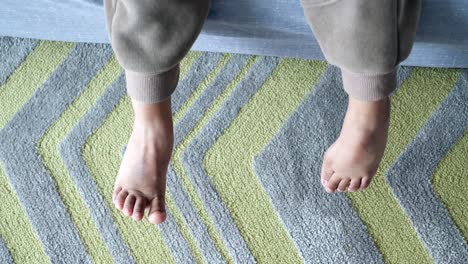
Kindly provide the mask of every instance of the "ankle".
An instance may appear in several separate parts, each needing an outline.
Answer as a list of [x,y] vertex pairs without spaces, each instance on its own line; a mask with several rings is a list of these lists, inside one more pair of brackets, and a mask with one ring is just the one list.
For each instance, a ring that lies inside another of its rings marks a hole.
[[390,111],[390,98],[386,97],[380,100],[376,101],[365,101],[359,100],[349,97],[349,101],[348,106],[347,113],[354,117],[358,119],[361,117],[367,121],[368,119],[377,118],[382,119],[382,118],[386,119],[389,115]]
[[172,124],[171,100],[170,98],[159,103],[151,104],[143,103],[132,99],[132,104],[134,112],[134,121],[136,126],[141,127],[148,127],[150,128],[156,126],[167,126],[167,124]]
[[172,122],[163,122],[159,119],[156,119],[151,122],[143,122],[135,121],[133,125],[132,136],[131,134],[130,141],[137,145],[145,148],[150,153],[159,153],[160,150],[163,150],[163,156],[160,157],[164,160],[170,158],[170,151],[166,156],[164,150],[172,150],[174,138],[174,135]]
[[386,97],[380,100],[376,101],[363,101],[359,100],[349,97],[349,102],[345,121],[349,122],[352,126],[366,130],[374,131],[380,127],[384,125],[388,125],[390,117],[390,98]]
[[388,112],[388,109],[390,105],[390,97],[386,97],[382,99],[375,101],[365,101],[356,99],[350,96],[349,97],[348,111],[353,111],[351,112],[369,115],[376,114],[380,114]]

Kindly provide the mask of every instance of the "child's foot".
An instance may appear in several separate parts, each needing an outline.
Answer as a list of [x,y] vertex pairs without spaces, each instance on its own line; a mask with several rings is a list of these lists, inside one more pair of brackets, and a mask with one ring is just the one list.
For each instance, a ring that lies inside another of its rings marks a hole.
[[383,155],[386,146],[387,140],[388,129],[390,121],[390,97],[377,101],[362,101],[354,99],[349,96],[349,102],[347,111],[339,137],[329,148],[325,153],[322,165],[321,176],[322,184],[327,192],[334,192],[335,190],[342,192],[347,190],[351,192],[365,189],[369,184],[376,172]]
[[129,139],[127,147],[115,182],[113,196],[113,201],[116,207],[126,215],[131,217],[138,222],[143,218],[145,210],[149,208],[148,219],[151,223],[156,224],[162,223],[166,219],[165,204],[166,176],[167,168],[172,154],[173,140],[173,129],[170,99],[157,104],[143,104],[132,99],[132,103],[135,115],[135,120],[132,133]]

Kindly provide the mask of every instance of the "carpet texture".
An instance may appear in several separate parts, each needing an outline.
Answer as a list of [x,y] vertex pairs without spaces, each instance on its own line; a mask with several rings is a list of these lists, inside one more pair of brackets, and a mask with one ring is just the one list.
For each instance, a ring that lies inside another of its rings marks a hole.
[[133,117],[130,98],[126,95],[125,78],[109,44],[72,43],[8,37],[0,38],[0,263],[376,263],[468,263],[468,71],[461,69],[438,69],[400,66],[398,73],[398,88],[392,95],[392,111],[388,145],[376,177],[365,192],[327,194],[319,181],[322,157],[327,148],[338,136],[347,105],[347,96],[342,87],[340,70],[321,61],[235,54],[190,51],[181,63],[180,81],[172,99],[175,131],[174,154],[168,171],[167,192],[168,218],[162,225],[154,226],[145,221],[136,222],[120,213],[113,205],[111,200],[114,181],[131,132]]

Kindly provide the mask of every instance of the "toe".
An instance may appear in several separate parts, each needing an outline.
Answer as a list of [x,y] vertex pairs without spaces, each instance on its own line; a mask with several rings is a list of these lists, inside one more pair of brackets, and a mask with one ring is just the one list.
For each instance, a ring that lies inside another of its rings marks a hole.
[[136,196],[135,196],[131,194],[129,195],[128,195],[125,201],[123,209],[123,213],[128,216],[132,216],[133,212],[133,209],[135,205],[136,200]]
[[135,221],[140,221],[143,217],[144,211],[147,203],[145,198],[143,197],[138,197],[135,203],[135,205],[133,210],[133,214],[132,216]]
[[360,190],[362,190],[366,189],[369,185],[371,181],[371,177],[364,177],[363,179],[362,177],[360,188]]
[[326,191],[330,193],[334,192],[338,186],[342,179],[336,174],[333,174],[333,175],[327,183],[326,186]]
[[346,191],[351,181],[349,178],[346,178],[342,180],[341,181],[338,186],[337,191],[342,192]]
[[116,197],[116,198],[114,203],[116,207],[120,210],[122,210],[125,201],[127,196],[128,196],[128,192],[125,190],[121,190],[123,191],[120,191]]
[[331,159],[326,156],[325,154],[321,170],[321,182],[324,188],[332,176],[334,171],[331,168]]
[[119,193],[122,189],[122,187],[120,186],[118,186],[114,188],[113,195],[112,194],[112,199],[114,202],[116,198]]
[[151,223],[155,224],[159,224],[163,222],[166,218],[164,196],[162,195],[155,198],[151,201],[150,209],[148,217],[148,219]]
[[357,179],[353,179],[350,184],[348,190],[348,191],[353,192],[359,189],[361,184],[361,178]]

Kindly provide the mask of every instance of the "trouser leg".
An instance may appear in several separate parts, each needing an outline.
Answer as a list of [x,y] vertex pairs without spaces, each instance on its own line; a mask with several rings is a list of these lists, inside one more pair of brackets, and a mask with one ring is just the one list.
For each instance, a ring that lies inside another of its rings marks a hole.
[[110,42],[116,58],[125,71],[127,94],[135,100],[146,103],[158,103],[170,97],[176,87],[179,80],[179,63],[188,52],[200,33],[209,11],[210,0],[104,0],[104,11],[106,19],[106,28]]
[[340,67],[342,74],[344,90],[351,96],[357,99],[368,101],[379,100],[387,96],[396,89],[396,69],[399,63],[408,57],[412,47],[421,9],[421,0],[300,0],[307,20],[315,36],[326,59],[329,63]]

